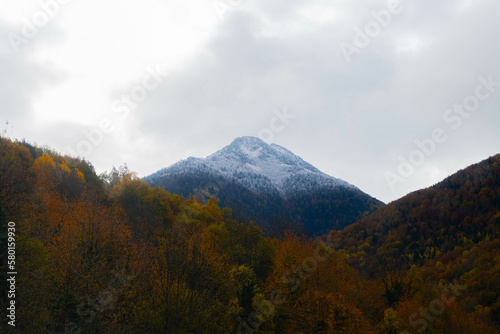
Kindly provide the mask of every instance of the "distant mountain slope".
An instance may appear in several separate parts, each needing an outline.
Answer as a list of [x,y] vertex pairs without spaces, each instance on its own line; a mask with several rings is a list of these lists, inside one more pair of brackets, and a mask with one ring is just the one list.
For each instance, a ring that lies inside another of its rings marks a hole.
[[325,233],[332,229],[338,229],[353,223],[358,219],[378,208],[382,203],[345,181],[327,175],[284,148],[275,144],[269,145],[255,137],[240,137],[222,149],[206,158],[189,158],[144,178],[148,183],[162,187],[171,192],[186,195],[195,194],[205,199],[211,196],[218,197],[221,205],[233,208],[236,218],[246,220],[252,220],[264,227],[271,229],[280,221],[286,220],[302,227],[304,232],[311,235]]
[[456,173],[435,186],[415,192],[385,206],[342,231],[332,231],[333,237],[343,250],[350,253],[350,262],[367,273],[377,272],[380,267],[403,268],[413,264],[419,265],[452,251],[458,247],[472,246],[486,240],[494,240],[500,238],[500,154]]

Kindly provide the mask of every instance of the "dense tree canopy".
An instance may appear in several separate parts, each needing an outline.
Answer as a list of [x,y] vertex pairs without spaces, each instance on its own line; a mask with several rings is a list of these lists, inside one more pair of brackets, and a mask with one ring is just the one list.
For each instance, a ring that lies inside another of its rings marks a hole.
[[[230,208],[221,209],[216,198],[183,197],[148,185],[124,166],[98,176],[89,161],[61,155],[49,149],[0,138],[0,196],[1,310],[6,309],[10,299],[6,293],[6,231],[8,222],[16,222],[17,287],[16,292],[16,327],[9,326],[4,318],[0,324],[1,333],[387,333],[411,333],[425,327],[426,333],[496,333],[500,309],[499,290],[500,157],[495,157],[449,178],[439,185],[411,195],[374,213],[356,224],[322,238],[314,239],[284,229],[271,238],[253,223],[243,223],[233,218]],[[428,309],[431,315],[421,315],[422,309]]]

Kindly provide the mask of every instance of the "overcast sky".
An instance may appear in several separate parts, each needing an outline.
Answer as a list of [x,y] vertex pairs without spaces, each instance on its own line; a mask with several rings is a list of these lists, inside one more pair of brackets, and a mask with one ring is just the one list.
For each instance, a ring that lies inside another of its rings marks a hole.
[[259,136],[285,147],[328,174],[346,180],[384,202],[392,201],[412,191],[433,185],[456,171],[500,152],[500,73],[500,0],[403,0],[399,3],[374,0],[252,0],[58,0],[1,0],[0,8],[0,122],[9,121],[8,132],[9,137],[49,146],[64,154],[80,154],[92,162],[98,173],[125,163],[142,177],[190,156],[204,157],[227,145],[238,136]]

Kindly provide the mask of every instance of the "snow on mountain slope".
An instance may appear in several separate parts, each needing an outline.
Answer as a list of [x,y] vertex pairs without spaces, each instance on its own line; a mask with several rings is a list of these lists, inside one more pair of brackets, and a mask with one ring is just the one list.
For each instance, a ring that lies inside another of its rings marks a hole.
[[205,158],[188,158],[143,179],[153,186],[159,186],[172,193],[188,196],[193,194],[204,201],[213,196],[217,198],[221,207],[231,208],[235,219],[245,222],[253,221],[259,226],[268,231],[284,229],[281,222],[310,236],[324,234],[333,229],[342,229],[374,211],[383,204],[347,182],[327,175],[284,148],[275,144],[269,145],[255,137],[242,137],[236,139],[229,145]]
[[210,175],[217,175],[239,183],[250,190],[258,194],[279,195],[286,198],[297,192],[308,192],[323,188],[333,188],[340,187],[356,189],[356,187],[342,180],[327,175],[281,146],[274,144],[269,145],[259,138],[251,137],[241,137],[236,139],[228,146],[205,158],[189,158],[179,162],[150,176],[154,177],[190,173],[206,173]]

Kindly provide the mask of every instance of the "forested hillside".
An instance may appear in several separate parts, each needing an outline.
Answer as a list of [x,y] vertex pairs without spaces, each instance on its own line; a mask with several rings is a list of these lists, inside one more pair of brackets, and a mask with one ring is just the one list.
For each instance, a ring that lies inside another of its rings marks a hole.
[[[15,222],[16,277],[15,296],[15,326],[8,326],[3,312],[0,333],[341,333],[450,333],[496,333],[494,318],[497,311],[498,255],[498,211],[493,213],[498,202],[498,156],[477,167],[481,174],[470,171],[470,180],[450,178],[451,194],[462,193],[462,181],[467,186],[457,203],[466,207],[449,221],[471,218],[463,234],[450,228],[441,232],[442,238],[429,244],[429,257],[425,251],[399,262],[406,252],[407,240],[401,247],[396,239],[399,225],[381,221],[385,217],[379,212],[352,227],[328,237],[314,239],[285,230],[274,238],[265,237],[260,227],[235,221],[229,208],[220,209],[216,197],[204,201],[195,196],[186,198],[149,185],[124,167],[97,176],[90,162],[61,155],[49,149],[0,138],[0,204],[2,271],[0,308],[5,311],[13,298],[7,296],[7,228]],[[447,215],[440,209],[454,211],[455,201],[447,207],[443,196],[439,211],[429,216],[429,224]],[[408,209],[408,217],[420,217],[428,212],[416,213],[417,197]],[[378,266],[372,266],[371,252],[383,254]],[[483,227],[477,231],[470,226],[479,218]],[[392,205],[380,212],[390,217]],[[415,249],[421,249],[419,238],[415,237]],[[373,221],[372,230],[360,227]],[[438,187],[427,191],[448,193]],[[404,216],[401,224],[412,220]],[[427,233],[421,240],[431,239]],[[424,307],[430,314],[421,314]]]
[[[346,261],[368,277],[379,277],[388,276],[418,267],[426,281],[434,282],[458,280],[468,288],[464,296],[464,308],[491,320],[500,320],[500,155],[496,155],[478,164],[469,167],[449,177],[442,182],[430,188],[415,192],[380,209],[371,215],[341,231],[332,231],[331,236],[339,245]],[[396,276],[391,298],[398,300],[412,288],[398,284],[404,280]]]

